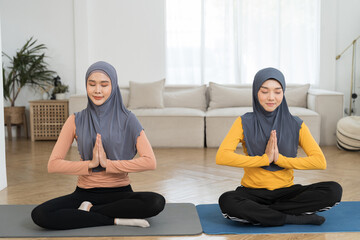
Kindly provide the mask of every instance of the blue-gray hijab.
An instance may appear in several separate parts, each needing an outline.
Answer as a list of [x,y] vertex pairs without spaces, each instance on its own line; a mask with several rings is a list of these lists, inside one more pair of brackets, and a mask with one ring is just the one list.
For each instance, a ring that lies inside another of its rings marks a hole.
[[[286,87],[284,75],[278,70],[274,68],[266,68],[259,71],[255,76],[252,88],[253,102],[253,111],[245,114],[241,116],[244,134],[244,139],[249,156],[262,156],[265,152],[266,147],[270,136],[271,130],[276,130],[279,153],[287,157],[296,157],[299,141],[299,131],[301,127],[302,121],[300,118],[291,115],[288,108],[286,100],[284,95],[282,102],[273,112],[267,112],[260,104],[258,98],[258,92],[263,83],[267,80],[272,79],[276,80],[281,84],[284,94]],[[264,166],[263,168],[270,171],[276,171],[284,169],[273,163],[269,166]]]
[[[92,72],[96,71],[100,71],[108,75],[111,81],[112,89],[110,96],[102,105],[98,106],[94,104],[88,96],[88,103],[87,108],[75,114],[76,133],[77,137],[78,150],[83,160],[92,160],[93,150],[96,140],[97,133],[101,134],[102,143],[108,159],[113,160],[128,160],[133,159],[137,152],[136,146],[137,138],[143,129],[135,115],[124,106],[118,84],[117,74],[115,68],[107,62],[100,61],[91,65],[86,72],[85,83]],[[100,171],[105,170],[100,166],[92,170],[95,171]]]

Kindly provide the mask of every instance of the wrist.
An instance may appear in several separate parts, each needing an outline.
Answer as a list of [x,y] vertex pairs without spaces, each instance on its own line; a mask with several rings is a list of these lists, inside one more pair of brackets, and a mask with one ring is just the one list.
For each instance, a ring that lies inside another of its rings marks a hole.
[[95,168],[99,165],[97,163],[96,165],[93,161],[89,161],[88,168],[91,169]]

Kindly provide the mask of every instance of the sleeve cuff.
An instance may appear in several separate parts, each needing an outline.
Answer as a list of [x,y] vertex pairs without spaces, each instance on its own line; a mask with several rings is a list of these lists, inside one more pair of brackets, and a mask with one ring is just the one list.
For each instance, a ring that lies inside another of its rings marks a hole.
[[269,159],[266,153],[264,153],[262,157],[262,158],[264,162],[263,164],[265,164],[262,166],[269,166],[270,164],[269,163]]
[[117,169],[114,167],[113,161],[112,161],[108,159],[107,160],[105,172],[106,170],[106,173],[118,173]]

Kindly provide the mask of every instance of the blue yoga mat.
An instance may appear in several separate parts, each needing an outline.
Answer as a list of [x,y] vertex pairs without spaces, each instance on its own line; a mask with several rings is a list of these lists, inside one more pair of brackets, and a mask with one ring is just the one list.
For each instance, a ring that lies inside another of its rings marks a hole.
[[268,234],[291,233],[313,233],[336,232],[360,232],[360,201],[355,201],[353,202],[342,202],[337,206],[325,212],[318,213],[318,215],[324,216],[326,219],[325,223],[319,226],[315,225],[293,225],[291,224],[278,227],[268,227],[256,226],[248,224],[244,224],[227,219],[224,218],[218,205],[219,204],[205,204],[196,206],[204,233],[209,235],[224,234]]

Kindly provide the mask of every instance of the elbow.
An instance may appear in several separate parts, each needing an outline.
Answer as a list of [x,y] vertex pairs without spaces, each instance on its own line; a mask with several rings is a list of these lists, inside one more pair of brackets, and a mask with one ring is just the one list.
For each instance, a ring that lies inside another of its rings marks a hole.
[[323,170],[325,170],[327,168],[327,164],[325,160],[323,164],[322,164],[320,169]]
[[50,163],[52,162],[49,162],[47,167],[48,173],[55,173],[55,168],[53,164]]
[[150,167],[150,170],[155,170],[157,167],[157,165],[155,161]]
[[58,166],[56,159],[50,159],[48,163],[47,169],[48,171],[48,173],[56,173],[58,172],[57,168],[58,170],[57,164]]
[[222,161],[223,157],[223,153],[220,151],[218,151],[216,155],[216,164],[221,165],[223,164],[223,159]]
[[149,165],[149,170],[155,170],[157,168],[157,164],[156,159],[157,158],[153,157],[150,162],[151,162]]
[[324,155],[322,155],[321,158],[321,163],[319,165],[319,169],[321,170],[325,170],[327,167],[327,163]]

